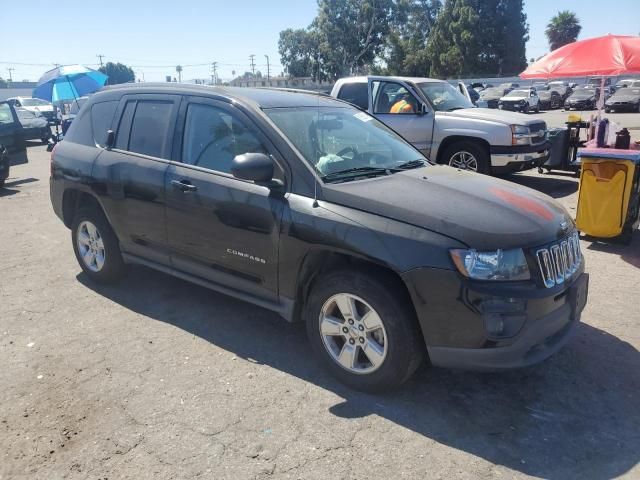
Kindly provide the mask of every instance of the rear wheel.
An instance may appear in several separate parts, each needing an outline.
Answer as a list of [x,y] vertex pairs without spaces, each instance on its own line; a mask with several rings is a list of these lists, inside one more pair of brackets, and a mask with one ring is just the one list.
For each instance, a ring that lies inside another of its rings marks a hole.
[[392,282],[383,282],[380,275],[368,275],[360,272],[343,270],[332,273],[317,280],[308,299],[306,310],[307,333],[315,353],[327,369],[341,381],[354,389],[372,392],[392,389],[407,381],[420,364],[424,356],[424,347],[408,295]]
[[469,170],[486,174],[490,174],[490,158],[488,153],[485,148],[475,142],[465,141],[461,141],[453,144],[446,148],[442,156],[442,162],[450,166],[463,170]]
[[72,228],[72,239],[74,251],[78,262],[85,273],[93,280],[100,283],[109,283],[114,282],[123,276],[126,270],[126,266],[122,258],[117,238],[103,213],[98,208],[87,208],[78,211],[73,221]]
[[529,108],[530,108],[528,103],[526,104],[522,107],[522,113],[528,114],[527,113],[529,112]]

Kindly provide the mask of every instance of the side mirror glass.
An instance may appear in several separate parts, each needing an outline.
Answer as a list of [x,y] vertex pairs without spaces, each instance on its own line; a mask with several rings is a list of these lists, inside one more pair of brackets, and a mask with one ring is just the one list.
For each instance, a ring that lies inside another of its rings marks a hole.
[[270,186],[273,181],[274,169],[274,164],[272,158],[262,153],[247,153],[234,157],[231,167],[231,172],[235,178],[252,181],[260,185]]
[[429,110],[425,103],[421,103],[418,108],[418,115],[425,115],[429,113]]

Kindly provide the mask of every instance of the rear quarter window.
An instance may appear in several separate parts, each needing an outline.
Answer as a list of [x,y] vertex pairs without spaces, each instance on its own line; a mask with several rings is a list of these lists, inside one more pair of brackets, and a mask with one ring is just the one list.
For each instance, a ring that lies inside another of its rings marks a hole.
[[90,109],[84,109],[80,111],[79,115],[75,117],[65,135],[64,140],[66,142],[70,142],[87,146],[95,147],[95,143],[91,124]]
[[368,107],[368,87],[366,83],[352,83],[343,85],[338,93],[338,98],[348,102],[366,111]]
[[119,101],[108,101],[93,104],[91,107],[91,120],[93,131],[94,142],[101,147],[105,146],[107,131],[112,128],[112,122]]

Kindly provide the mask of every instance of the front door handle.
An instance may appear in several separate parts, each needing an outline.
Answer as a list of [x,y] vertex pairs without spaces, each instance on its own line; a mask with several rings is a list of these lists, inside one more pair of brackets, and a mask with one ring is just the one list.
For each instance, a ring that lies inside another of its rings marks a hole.
[[192,192],[197,191],[198,188],[187,180],[172,180],[171,185],[175,188],[183,192]]

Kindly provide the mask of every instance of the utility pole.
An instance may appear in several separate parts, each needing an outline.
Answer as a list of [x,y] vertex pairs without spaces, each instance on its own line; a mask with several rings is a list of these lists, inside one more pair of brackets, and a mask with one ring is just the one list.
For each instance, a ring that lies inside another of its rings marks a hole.
[[255,54],[252,54],[249,56],[251,64],[252,74],[255,75],[255,61],[254,63]]
[[211,65],[212,65],[212,69],[213,73],[212,78],[212,83],[217,84],[218,82],[217,70],[217,66],[218,62],[214,61]]
[[12,79],[12,72],[16,69],[12,67],[8,67],[10,68],[7,68],[7,70],[9,74],[9,82],[10,82],[14,81]]
[[97,54],[99,55],[95,55],[99,58],[100,63],[100,67],[103,67],[103,58],[106,56],[102,54]]
[[[266,59],[267,63],[267,81],[269,84],[270,78],[270,68],[269,57],[268,55],[264,55]],[[270,84],[269,85],[270,87]]]

